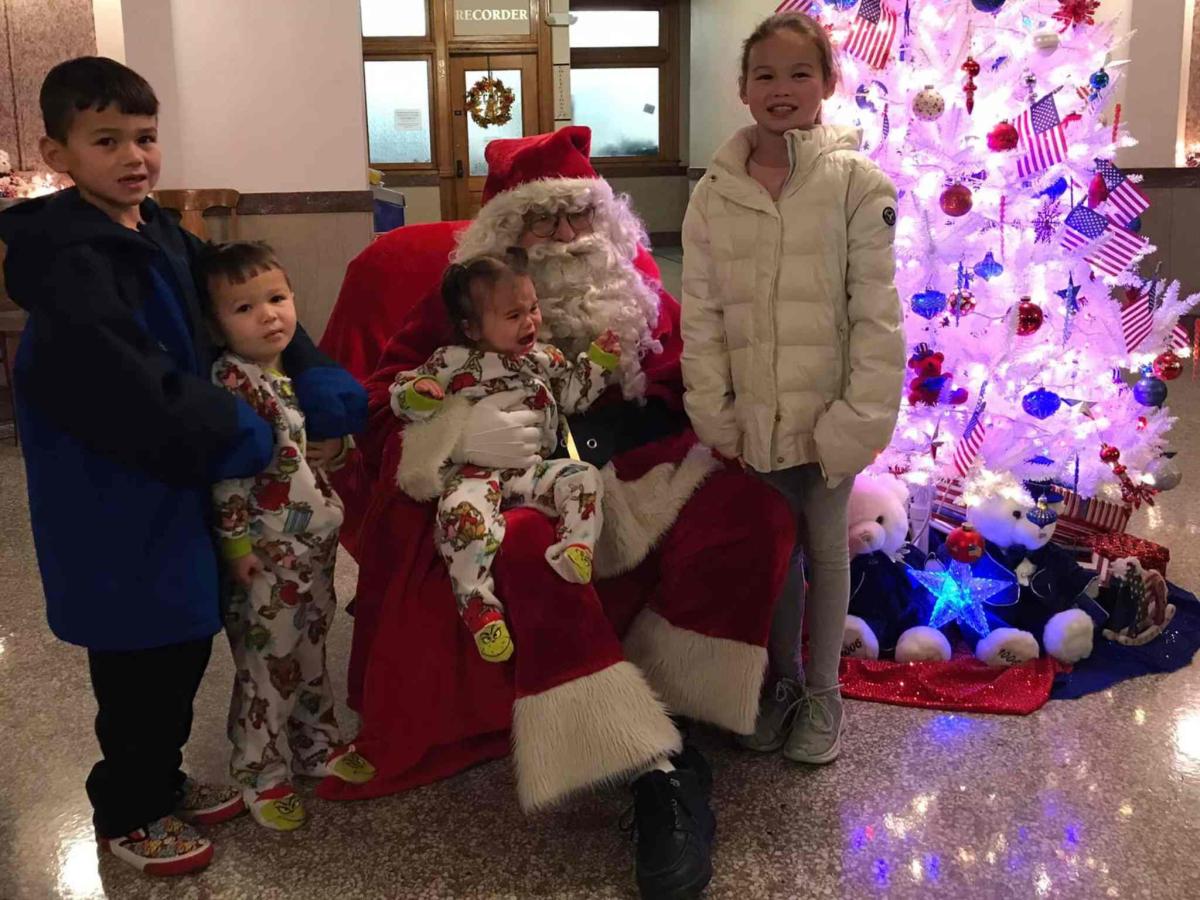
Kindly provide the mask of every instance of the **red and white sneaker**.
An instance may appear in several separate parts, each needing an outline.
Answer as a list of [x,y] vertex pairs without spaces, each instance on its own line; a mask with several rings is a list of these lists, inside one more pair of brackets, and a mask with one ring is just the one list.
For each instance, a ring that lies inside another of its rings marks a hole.
[[214,848],[211,842],[202,836],[191,826],[174,816],[168,815],[118,838],[98,838],[99,845],[124,862],[150,876],[170,876],[186,874],[205,868],[213,858]]
[[202,783],[188,777],[180,790],[180,799],[176,809],[177,816],[187,821],[207,826],[218,824],[244,813],[247,809],[240,787],[225,785],[215,785]]

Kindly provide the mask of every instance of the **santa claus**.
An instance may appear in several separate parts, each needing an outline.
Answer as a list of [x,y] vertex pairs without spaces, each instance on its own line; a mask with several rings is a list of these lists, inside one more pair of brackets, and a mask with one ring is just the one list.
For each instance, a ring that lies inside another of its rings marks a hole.
[[[520,803],[532,811],[599,784],[632,783],[637,827],[636,872],[643,897],[693,897],[708,883],[714,819],[708,801],[712,775],[696,749],[684,746],[673,716],[697,719],[743,734],[754,731],[773,608],[793,550],[794,519],[775,491],[698,444],[683,411],[678,303],[638,267],[651,268],[640,220],[589,165],[590,130],[572,126],[551,134],[488,144],[488,174],[481,213],[457,237],[454,260],[525,247],[543,313],[542,339],[574,354],[611,328],[623,343],[619,382],[585,414],[571,417],[562,455],[577,455],[601,468],[604,478],[604,530],[597,547],[595,584],[569,584],[547,566],[543,553],[556,540],[554,523],[531,508],[508,511],[506,537],[492,569],[517,649],[510,664],[483,662],[458,617],[447,574],[432,543],[439,471],[449,460],[493,468],[529,466],[538,449],[535,415],[500,396],[475,404],[451,398],[432,420],[402,428],[390,411],[388,389],[394,378],[454,338],[440,298],[434,290],[416,304],[367,379],[373,419],[362,442],[370,492],[347,490],[349,519],[358,521],[353,549],[361,566],[349,691],[364,720],[357,745],[379,768],[375,780],[362,786],[329,781],[320,788],[324,797],[364,797],[409,788],[511,751]],[[379,242],[369,250],[374,281],[390,267],[393,290],[403,292],[408,259],[383,260]],[[384,301],[355,295],[353,266],[338,305]],[[332,346],[346,319],[334,313]]]

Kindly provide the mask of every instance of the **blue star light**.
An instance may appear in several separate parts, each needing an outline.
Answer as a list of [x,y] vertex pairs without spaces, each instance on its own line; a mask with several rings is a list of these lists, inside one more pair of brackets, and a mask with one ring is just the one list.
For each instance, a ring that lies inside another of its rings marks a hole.
[[990,631],[982,604],[990,598],[1009,587],[1009,582],[986,578],[974,578],[970,564],[952,561],[948,570],[938,571],[926,571],[910,569],[911,576],[933,595],[935,601],[929,622],[930,627],[937,628],[956,620],[960,620],[979,636],[986,636]]
[[1069,277],[1068,287],[1054,292],[1065,301],[1065,307],[1063,337],[1064,346],[1069,338],[1074,314],[1078,313],[1081,303],[1077,297],[1081,287],[1073,282],[1073,273]]

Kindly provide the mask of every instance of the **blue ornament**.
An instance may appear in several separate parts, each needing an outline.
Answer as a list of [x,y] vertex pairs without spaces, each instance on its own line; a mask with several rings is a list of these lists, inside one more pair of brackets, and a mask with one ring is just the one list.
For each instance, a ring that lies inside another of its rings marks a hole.
[[1134,386],[1133,390],[1134,398],[1139,404],[1149,407],[1162,407],[1169,391],[1164,381],[1151,375],[1144,375]]
[[976,10],[987,13],[996,13],[1004,6],[1005,0],[972,0],[972,4]]
[[1059,410],[1062,401],[1058,395],[1043,388],[1040,388],[1025,395],[1022,400],[1022,406],[1026,413],[1038,419],[1043,420],[1053,415]]
[[1062,194],[1066,192],[1069,186],[1066,178],[1060,178],[1042,191],[1038,196],[1044,196],[1052,200],[1059,198]]
[[831,6],[839,10],[847,10],[854,6],[859,0],[825,0],[826,5]]
[[1053,510],[1049,509],[1047,505],[1039,505],[1025,514],[1026,518],[1039,528],[1044,528],[1056,522],[1058,518],[1058,514]]
[[914,313],[928,320],[933,318],[945,310],[947,306],[947,296],[941,292],[930,288],[925,291],[914,295],[911,299],[911,306]]
[[1102,69],[1090,75],[1089,82],[1094,91],[1101,91],[1108,87],[1110,83],[1110,77],[1106,71]]
[[993,278],[1001,275],[1004,271],[1004,266],[996,261],[991,251],[988,251],[983,259],[973,267],[973,271],[977,276],[989,281]]
[[1128,222],[1126,227],[1132,232],[1139,233],[1142,227],[1142,220],[1139,215]]

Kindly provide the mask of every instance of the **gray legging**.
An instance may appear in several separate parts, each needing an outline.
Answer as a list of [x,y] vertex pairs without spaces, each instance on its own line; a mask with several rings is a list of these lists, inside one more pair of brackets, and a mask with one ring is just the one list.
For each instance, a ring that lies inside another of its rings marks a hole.
[[[808,464],[759,475],[784,496],[798,521],[798,540],[792,564],[772,622],[769,651],[772,680],[786,676],[804,682],[814,691],[837,686],[843,634],[850,590],[847,508],[854,478],[847,478],[834,488],[828,488],[817,464]],[[801,672],[801,636],[806,604],[808,608],[808,672]],[[807,603],[803,572],[800,565],[801,555],[807,560],[809,573],[809,596]]]

